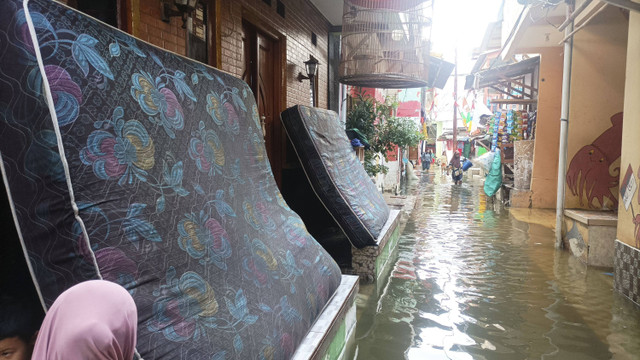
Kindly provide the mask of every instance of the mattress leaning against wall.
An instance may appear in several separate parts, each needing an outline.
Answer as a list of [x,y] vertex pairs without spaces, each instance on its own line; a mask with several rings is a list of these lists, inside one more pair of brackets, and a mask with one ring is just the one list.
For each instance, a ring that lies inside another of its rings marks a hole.
[[44,306],[49,306],[61,292],[78,282],[99,277],[121,284],[132,293],[139,311],[138,351],[146,359],[289,358],[341,281],[338,266],[307,232],[300,218],[284,202],[275,184],[266,155],[253,94],[243,81],[217,70],[151,46],[53,1],[0,1],[0,150],[2,170],[22,245],[27,249],[29,266]]
[[281,119],[307,177],[317,196],[334,218],[353,246],[360,248],[377,244],[376,241],[389,216],[390,210],[356,156],[344,129],[339,120],[337,114],[333,111],[297,105],[286,110],[281,115]]

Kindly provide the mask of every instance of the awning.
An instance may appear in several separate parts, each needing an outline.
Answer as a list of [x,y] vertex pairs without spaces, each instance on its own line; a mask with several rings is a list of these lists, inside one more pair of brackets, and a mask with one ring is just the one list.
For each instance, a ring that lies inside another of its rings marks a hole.
[[428,76],[427,87],[433,87],[443,89],[447,82],[455,66],[454,64],[432,56],[429,56],[429,69]]
[[540,57],[538,56],[515,63],[506,65],[499,66],[478,72],[473,74],[477,80],[476,89],[502,84],[507,78],[513,78],[532,73],[539,67]]

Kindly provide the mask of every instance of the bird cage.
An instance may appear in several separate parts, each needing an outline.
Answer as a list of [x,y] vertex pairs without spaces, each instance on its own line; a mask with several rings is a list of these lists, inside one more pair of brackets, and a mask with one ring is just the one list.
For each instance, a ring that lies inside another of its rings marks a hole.
[[340,82],[349,85],[378,88],[406,88],[423,87],[427,85],[430,45],[432,6],[432,0],[344,0],[341,47]]

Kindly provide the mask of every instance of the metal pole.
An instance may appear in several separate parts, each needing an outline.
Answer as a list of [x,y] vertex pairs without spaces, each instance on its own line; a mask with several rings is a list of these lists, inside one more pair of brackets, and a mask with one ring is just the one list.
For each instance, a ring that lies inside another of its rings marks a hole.
[[560,31],[564,30],[570,23],[573,27],[573,22],[575,18],[581,14],[590,4],[593,0],[586,0],[585,2],[581,4],[578,8],[569,15],[568,15],[566,19],[558,28],[559,32]]
[[455,51],[455,58],[454,63],[455,61],[454,72],[454,89],[453,124],[453,149],[454,153],[458,151],[457,148],[457,91],[458,83],[457,60],[457,45]]
[[309,77],[310,81],[310,97],[311,107],[315,107],[316,106],[316,102],[315,83],[315,76],[311,76]]
[[[563,72],[562,95],[559,146],[559,154],[557,192],[556,217],[556,226],[555,233],[556,237],[555,248],[563,248],[562,234],[565,192],[567,152],[568,132],[569,105],[570,95],[571,68],[573,36],[564,45],[564,63]],[[566,16],[569,18],[573,9],[573,0],[567,0]],[[565,37],[573,31],[573,21],[565,28]]]
[[[420,90],[420,119],[423,121],[420,125],[420,130],[423,138],[428,138],[428,130],[426,133],[422,133],[423,129],[427,128],[426,123],[427,123],[426,104],[426,96],[427,88],[423,86]],[[418,156],[421,159],[422,152],[426,152],[426,146],[427,144],[425,139],[419,141]]]
[[601,0],[604,2],[618,7],[632,11],[640,12],[640,5],[639,3],[628,0]]
[[575,27],[573,31],[562,40],[559,44],[559,45],[565,42],[570,37],[571,37],[580,30],[589,24],[590,21],[597,16],[604,10],[608,8],[607,7],[605,3],[600,3],[601,6],[589,16],[589,17],[582,21],[582,24],[577,27]]

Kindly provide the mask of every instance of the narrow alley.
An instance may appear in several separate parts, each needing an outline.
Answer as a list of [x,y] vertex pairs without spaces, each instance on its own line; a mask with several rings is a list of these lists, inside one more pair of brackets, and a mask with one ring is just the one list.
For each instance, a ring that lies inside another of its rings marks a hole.
[[586,266],[566,251],[555,251],[553,230],[542,225],[517,221],[508,209],[488,203],[479,180],[466,179],[462,186],[453,186],[451,180],[433,169],[415,185],[419,195],[417,205],[408,221],[396,251],[395,265],[390,268],[389,280],[378,285],[361,285],[358,307],[358,318],[353,359],[640,359],[640,314],[631,302],[614,291],[612,274]]

